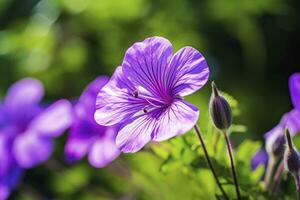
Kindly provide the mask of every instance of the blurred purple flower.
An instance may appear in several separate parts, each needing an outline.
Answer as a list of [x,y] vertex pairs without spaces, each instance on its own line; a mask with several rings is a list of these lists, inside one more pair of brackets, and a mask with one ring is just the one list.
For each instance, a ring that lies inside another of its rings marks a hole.
[[66,100],[60,100],[45,108],[39,104],[43,96],[44,92],[43,85],[37,80],[28,78],[19,81],[11,86],[3,103],[0,103],[0,199],[6,199],[9,194],[11,189],[15,186],[21,177],[22,171],[35,166],[48,159],[52,152],[53,148],[52,139],[59,136],[72,124],[72,111],[71,104]]
[[116,143],[120,150],[127,153],[137,151],[150,141],[163,141],[186,132],[192,128],[197,122],[199,111],[195,106],[183,100],[184,96],[194,93],[199,89],[207,82],[209,75],[209,69],[204,57],[195,49],[191,47],[185,47],[181,49],[173,55],[173,49],[171,44],[168,40],[161,37],[152,37],[140,42],[136,43],[127,50],[122,65],[116,69],[108,84],[104,86],[98,95],[96,105],[95,120],[102,125],[112,125],[120,123],[122,124],[116,138]]
[[294,106],[294,109],[287,113],[282,116],[280,123],[271,130],[264,135],[266,141],[265,148],[258,151],[254,156],[251,163],[252,169],[254,170],[260,165],[267,165],[268,159],[268,155],[275,154],[282,155],[284,149],[283,146],[285,142],[284,134],[286,126],[290,130],[291,137],[300,132],[300,73],[295,73],[290,77],[289,81],[289,85],[292,102]]
[[71,162],[76,161],[81,159],[88,154],[88,159],[91,165],[95,167],[104,167],[110,163],[119,156],[120,152],[115,143],[115,139],[118,128],[117,126],[109,126],[111,127],[102,126],[96,123],[94,118],[95,106],[96,98],[99,91],[108,81],[108,77],[99,77],[91,83],[88,86],[81,96],[77,104],[74,106],[75,114],[73,126],[71,128],[70,133],[65,149],[67,160]]

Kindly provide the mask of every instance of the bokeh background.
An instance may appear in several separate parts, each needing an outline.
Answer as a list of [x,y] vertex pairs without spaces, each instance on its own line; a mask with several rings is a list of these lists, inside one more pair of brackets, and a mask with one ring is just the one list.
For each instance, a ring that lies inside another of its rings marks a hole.
[[[21,78],[30,76],[39,79],[44,83],[46,92],[45,102],[49,102],[61,98],[76,99],[88,83],[100,75],[111,75],[117,65],[121,64],[126,49],[133,43],[155,35],[166,37],[173,43],[175,50],[188,45],[195,47],[204,54],[209,64],[211,72],[210,80],[215,80],[220,88],[238,100],[240,116],[234,122],[247,126],[246,134],[233,135],[237,143],[247,138],[262,141],[262,134],[270,129],[279,121],[282,114],[292,108],[288,87],[288,79],[291,74],[300,70],[299,52],[300,42],[300,0],[141,0],[0,0],[0,97],[4,96],[9,86]],[[143,152],[133,155],[124,155],[106,169],[92,169],[85,160],[72,167],[64,162],[63,147],[66,138],[66,134],[56,142],[56,150],[50,161],[25,173],[23,182],[13,194],[11,199],[157,199],[180,199],[188,194],[179,191],[183,182],[190,178],[180,173],[174,173],[170,175],[155,173],[160,167],[161,159]],[[210,93],[210,87],[208,83],[200,93],[189,98],[197,106],[206,114]],[[194,196],[198,191],[197,184],[192,183],[188,186]],[[199,124],[205,125],[207,119],[200,117]]]

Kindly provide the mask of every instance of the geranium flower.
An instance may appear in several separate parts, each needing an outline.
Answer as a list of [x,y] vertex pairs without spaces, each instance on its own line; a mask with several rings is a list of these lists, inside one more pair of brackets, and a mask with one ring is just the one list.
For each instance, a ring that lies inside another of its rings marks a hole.
[[195,106],[183,100],[183,97],[193,93],[200,89],[207,82],[209,75],[209,68],[202,54],[192,47],[185,47],[181,49],[173,55],[173,49],[171,44],[168,40],[161,37],[152,37],[140,42],[136,43],[127,50],[122,65],[116,69],[111,79],[101,90],[98,95],[96,105],[95,119],[97,123],[107,126],[122,123],[121,127],[116,138],[116,144],[122,152],[135,152],[139,150],[150,141],[163,141],[186,132],[192,128],[197,122],[199,111]]
[[112,126],[108,127],[97,124],[94,119],[95,105],[97,95],[99,91],[107,82],[109,80],[108,77],[99,77],[91,83],[88,86],[82,94],[78,102],[74,107],[74,114],[75,112],[74,122],[71,128],[70,133],[65,149],[67,160],[71,162],[80,160],[86,155],[88,154],[88,158],[91,165],[95,167],[104,167],[110,163],[119,156],[120,152],[115,143],[115,137],[119,126]]
[[281,156],[283,152],[284,148],[285,140],[284,136],[285,128],[288,128],[291,135],[292,136],[300,132],[300,73],[295,73],[290,77],[289,81],[289,85],[292,102],[294,106],[294,109],[287,113],[283,115],[282,119],[281,119],[280,123],[271,130],[264,135],[266,141],[265,148],[258,151],[254,156],[251,163],[253,171],[260,165],[267,165],[269,159],[269,155],[274,154]]
[[53,148],[53,138],[60,136],[72,123],[72,111],[71,104],[66,100],[60,100],[45,108],[39,104],[44,94],[43,85],[37,80],[28,78],[19,81],[10,88],[3,103],[0,104],[0,199],[5,199],[9,196],[10,191],[18,182],[24,169],[31,168],[47,160],[51,155]]

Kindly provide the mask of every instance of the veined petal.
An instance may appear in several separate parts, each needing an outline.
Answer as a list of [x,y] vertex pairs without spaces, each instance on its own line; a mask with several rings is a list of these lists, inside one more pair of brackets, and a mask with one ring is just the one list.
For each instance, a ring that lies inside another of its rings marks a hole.
[[168,40],[161,37],[152,37],[146,39],[142,42],[136,43],[127,50],[122,64],[123,71],[125,76],[130,77],[130,79],[135,84],[144,88],[154,95],[158,97],[165,97],[166,95],[170,95],[168,90],[163,86],[165,86],[164,81],[167,70],[168,63],[172,55],[173,51],[172,45]]
[[148,113],[140,116],[131,119],[124,123],[123,127],[120,129],[116,138],[116,143],[118,147],[122,152],[127,153],[133,153],[138,151],[148,143],[151,139],[151,135],[153,135],[157,128],[157,122],[154,118],[150,117],[149,117]]
[[167,87],[173,90],[174,94],[177,94],[181,96],[185,96],[193,93],[199,89],[204,85],[205,85],[208,80],[209,76],[209,69],[207,63],[205,59],[200,52],[195,49],[191,47],[186,47],[181,49],[173,56],[168,68],[169,73],[167,75],[166,81]]
[[21,114],[18,112],[22,112],[25,108],[31,107],[38,104],[42,98],[44,94],[44,89],[42,83],[35,79],[27,78],[19,81],[12,85],[9,90],[5,99],[5,106],[10,110],[8,111],[13,112],[16,114]]
[[36,117],[33,120],[30,124],[28,129],[29,129],[37,133],[42,136],[46,136],[55,137],[60,136],[71,124],[73,119],[73,115],[72,106],[69,101],[65,100],[59,100],[50,106]]
[[105,136],[99,137],[94,142],[91,147],[88,157],[90,164],[95,167],[100,168],[104,167],[111,163],[114,160],[120,155],[120,151],[117,147],[115,143],[115,137],[111,137],[111,135],[114,136],[116,135],[116,131],[114,128],[110,127],[106,130]]
[[33,132],[28,132],[18,135],[14,141],[13,148],[13,153],[16,160],[19,166],[23,168],[30,168],[39,164],[45,161],[49,158],[51,154],[53,149],[53,145],[52,140],[51,138],[43,137],[39,136],[39,135]]
[[300,110],[300,73],[296,73],[292,75],[289,80],[289,84],[291,97],[293,103],[296,109]]
[[177,100],[166,110],[162,113],[161,114],[158,120],[159,124],[159,126],[156,133],[154,134],[152,139],[155,141],[163,141],[173,137],[177,135],[180,135],[185,133],[191,129],[193,128],[193,127],[197,122],[199,114],[199,110],[193,105],[186,102],[185,101]]
[[112,77],[108,83],[101,89],[97,97],[96,104],[96,111],[94,116],[97,123],[101,125],[108,126],[120,123],[141,110],[147,105],[146,101],[140,98],[136,98],[133,93],[135,90],[135,88],[129,80],[123,75],[122,68],[118,67],[115,71]]

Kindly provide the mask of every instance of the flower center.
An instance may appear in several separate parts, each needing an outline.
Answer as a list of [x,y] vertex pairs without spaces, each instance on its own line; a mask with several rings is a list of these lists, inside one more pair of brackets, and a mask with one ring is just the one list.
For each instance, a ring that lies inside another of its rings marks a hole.
[[131,93],[134,98],[137,98],[143,100],[145,103],[145,105],[143,109],[142,108],[143,113],[147,113],[153,110],[160,109],[160,110],[165,109],[171,106],[173,102],[177,99],[183,99],[181,96],[177,95],[173,97],[174,96],[166,94],[158,97],[152,95],[148,95],[146,91],[146,93],[141,92],[137,89]]

